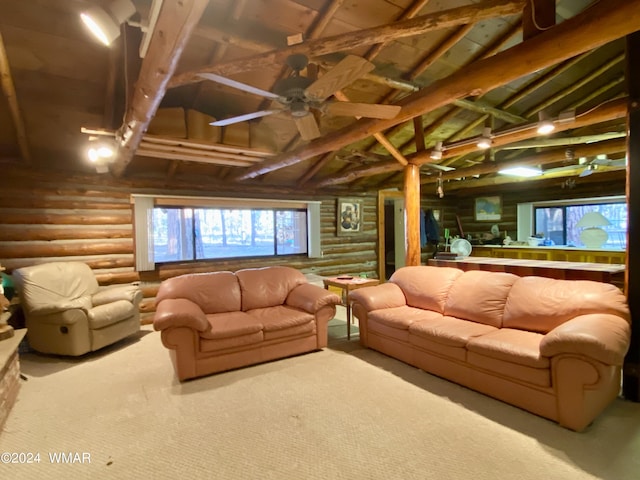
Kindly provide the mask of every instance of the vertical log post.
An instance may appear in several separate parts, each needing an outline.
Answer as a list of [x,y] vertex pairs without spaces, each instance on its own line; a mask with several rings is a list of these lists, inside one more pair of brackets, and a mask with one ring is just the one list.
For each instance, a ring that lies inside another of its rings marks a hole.
[[636,248],[632,248],[640,237],[640,192],[638,188],[640,184],[640,31],[627,36],[626,49],[626,75],[628,95],[627,132],[627,166],[626,189],[628,212],[628,221],[626,265],[626,277],[625,281],[627,298],[631,314],[632,324],[631,345],[623,366],[623,394],[626,399],[636,402],[640,401],[640,251]]
[[404,175],[405,227],[405,241],[406,245],[405,266],[419,266],[421,261],[420,252],[420,189],[419,166],[412,164],[405,166]]

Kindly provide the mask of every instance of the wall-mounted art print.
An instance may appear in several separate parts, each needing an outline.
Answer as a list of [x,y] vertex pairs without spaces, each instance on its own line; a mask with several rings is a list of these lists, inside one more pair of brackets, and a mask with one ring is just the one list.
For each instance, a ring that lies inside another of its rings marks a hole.
[[484,197],[479,197],[475,199],[475,221],[497,221],[501,220],[502,211],[501,196],[486,196]]
[[338,199],[337,212],[337,235],[348,235],[361,233],[362,229],[362,201],[357,199],[342,198]]

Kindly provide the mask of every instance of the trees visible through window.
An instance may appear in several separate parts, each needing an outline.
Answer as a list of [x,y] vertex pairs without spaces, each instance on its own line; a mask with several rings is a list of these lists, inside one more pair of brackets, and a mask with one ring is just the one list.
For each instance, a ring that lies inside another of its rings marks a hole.
[[152,214],[153,230],[153,249],[155,262],[168,262],[238,257],[252,257],[303,254],[307,254],[307,211],[303,209],[236,209],[173,207],[155,207]]
[[626,249],[627,215],[627,206],[625,202],[565,205],[534,207],[534,230],[536,234],[541,235],[550,240],[555,244],[580,247],[584,246],[580,240],[581,228],[576,225],[585,213],[593,211],[601,213],[610,223],[610,225],[600,227],[608,233],[608,239],[602,248]]

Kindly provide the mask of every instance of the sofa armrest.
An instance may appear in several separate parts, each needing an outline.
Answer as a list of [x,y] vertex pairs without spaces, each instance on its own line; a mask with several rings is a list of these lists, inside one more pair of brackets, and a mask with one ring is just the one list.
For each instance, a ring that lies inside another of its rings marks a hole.
[[624,319],[616,315],[608,314],[589,314],[576,317],[558,326],[546,334],[540,342],[540,354],[547,357],[570,353],[583,355],[599,361],[605,364],[618,366],[622,365],[625,355],[629,347],[631,331],[629,323]]
[[82,310],[86,313],[92,308],[90,296],[85,296],[74,299],[65,299],[54,303],[28,308],[28,314],[34,316],[39,316],[60,313],[68,310],[77,309]]
[[287,297],[285,303],[290,306],[301,309],[309,313],[315,313],[323,307],[333,305],[339,305],[341,301],[340,297],[336,294],[328,291],[321,287],[307,283],[299,285],[292,289]]
[[94,307],[114,302],[120,300],[126,300],[137,306],[142,301],[143,295],[139,287],[132,285],[117,285],[113,286],[110,286],[100,290],[92,296],[92,303]]
[[196,304],[190,300],[178,298],[180,299],[165,299],[159,302],[157,306],[153,321],[154,330],[163,330],[174,327],[187,327],[200,332],[204,332],[210,330],[211,326],[201,308]]
[[394,283],[386,283],[375,286],[360,288],[350,293],[350,301],[359,303],[364,307],[367,312],[380,309],[399,307],[406,305],[406,298],[401,288]]

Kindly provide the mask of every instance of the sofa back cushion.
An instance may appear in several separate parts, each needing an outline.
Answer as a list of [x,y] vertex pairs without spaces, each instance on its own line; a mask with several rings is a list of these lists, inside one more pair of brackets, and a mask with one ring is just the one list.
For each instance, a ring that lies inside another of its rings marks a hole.
[[20,293],[22,306],[27,313],[54,304],[82,299],[77,305],[85,304],[91,306],[90,296],[97,292],[99,288],[98,283],[91,268],[85,263],[72,261],[73,262],[51,262],[21,268],[14,271],[13,276]]
[[485,324],[500,328],[502,324],[504,309],[510,290],[519,277],[509,273],[474,270],[465,272],[455,280],[449,292],[444,309],[444,314],[450,316]]
[[277,266],[256,268],[239,270],[236,273],[240,286],[242,294],[242,310],[246,311],[258,308],[264,308],[283,305],[290,291],[299,285],[308,283],[306,277],[299,271],[291,267]]
[[156,305],[165,298],[181,298],[190,300],[198,305],[205,314],[223,313],[227,312],[240,311],[241,303],[240,287],[237,278],[232,272],[222,271],[192,274],[187,274],[171,278],[162,282],[155,300]]
[[400,268],[394,272],[389,281],[398,285],[402,290],[405,296],[407,305],[418,308],[435,311],[439,313],[444,313],[444,307],[450,289],[454,282],[463,272],[459,269],[447,267],[419,266],[409,266]]
[[546,333],[561,324],[579,315],[587,314],[602,313],[617,315],[630,321],[629,311],[624,294],[615,285],[585,280],[563,280],[530,276],[520,278],[515,282],[509,293],[505,307],[503,322],[503,327]]

